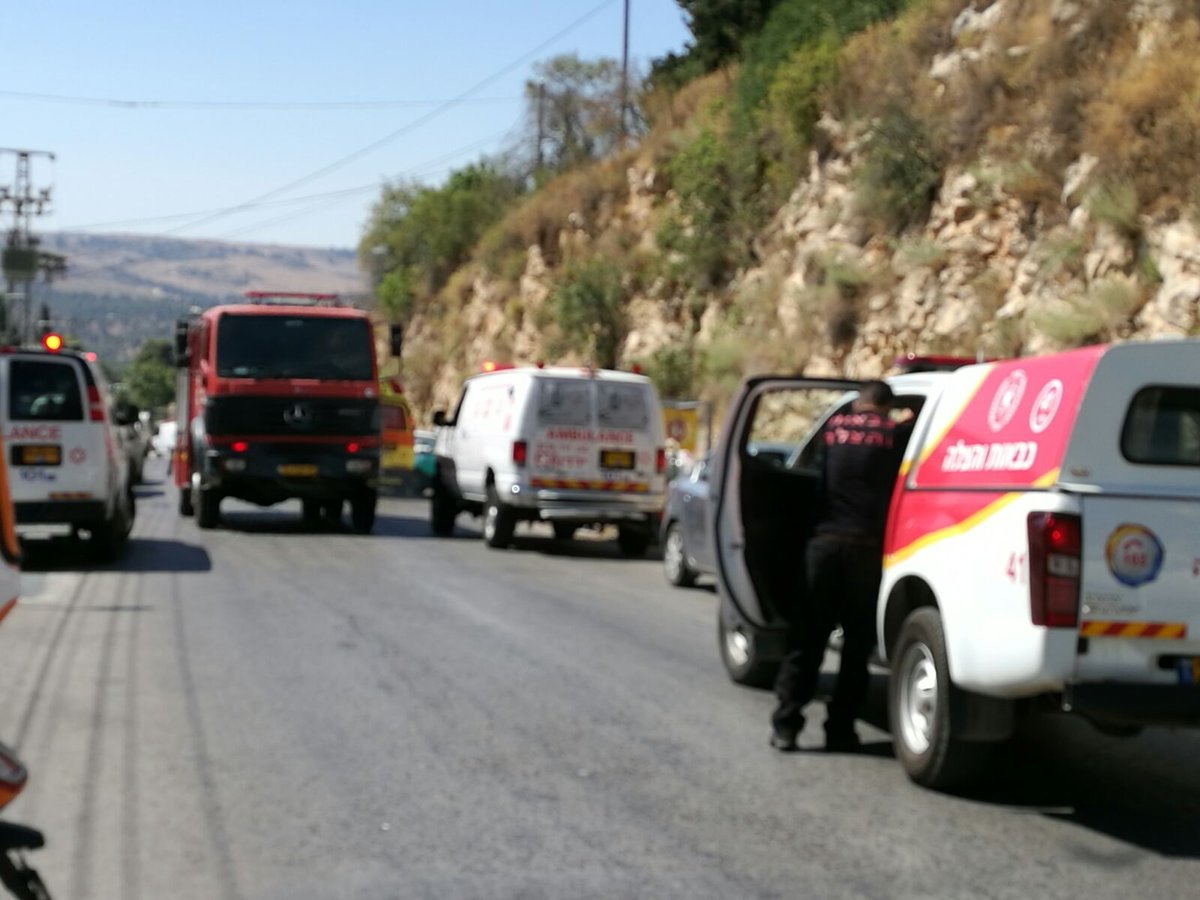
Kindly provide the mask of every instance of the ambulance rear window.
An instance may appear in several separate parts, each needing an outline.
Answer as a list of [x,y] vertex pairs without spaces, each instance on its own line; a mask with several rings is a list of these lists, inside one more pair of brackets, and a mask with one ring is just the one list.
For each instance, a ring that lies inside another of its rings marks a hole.
[[83,405],[76,364],[68,361],[38,361],[13,359],[10,364],[8,400],[9,418],[14,421],[77,421],[83,419]]
[[646,428],[649,422],[649,413],[646,388],[641,384],[602,381],[597,384],[597,411],[599,423],[602,427],[641,430]]
[[1128,461],[1137,464],[1187,466],[1200,466],[1200,388],[1180,386],[1150,386],[1142,389],[1135,395],[1125,419],[1121,440],[1122,453]]
[[544,379],[538,379],[537,411],[539,424],[558,426],[590,426],[592,422],[592,381],[582,379]]

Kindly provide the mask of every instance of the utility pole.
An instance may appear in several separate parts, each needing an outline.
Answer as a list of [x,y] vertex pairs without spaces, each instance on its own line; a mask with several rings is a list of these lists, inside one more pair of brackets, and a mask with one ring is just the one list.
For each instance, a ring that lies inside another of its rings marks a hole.
[[545,82],[541,80],[538,84],[537,119],[537,134],[535,174],[535,179],[540,179],[544,163],[543,145],[544,141],[544,117],[545,95]]
[[626,143],[627,132],[628,84],[629,26],[630,0],[624,0],[623,35],[621,84],[620,101],[620,145],[623,149]]
[[[4,338],[27,342],[34,338],[31,286],[40,272],[47,280],[66,271],[66,260],[63,256],[38,251],[39,240],[31,233],[31,217],[45,215],[51,202],[51,187],[34,190],[31,172],[31,161],[34,156],[42,156],[54,161],[55,155],[48,151],[0,148],[0,153],[13,153],[16,157],[16,176],[12,185],[0,184],[0,213],[11,207],[13,215],[12,225],[6,232],[3,253],[3,272],[6,284],[4,303]],[[23,318],[19,330],[7,301],[16,299],[23,300]]]

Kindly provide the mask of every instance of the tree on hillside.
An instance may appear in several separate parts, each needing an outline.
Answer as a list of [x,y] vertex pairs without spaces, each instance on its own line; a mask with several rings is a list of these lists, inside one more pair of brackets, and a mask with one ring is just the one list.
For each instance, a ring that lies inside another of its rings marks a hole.
[[486,228],[499,218],[521,191],[519,179],[484,160],[453,173],[442,187],[429,187],[410,182],[387,185],[372,211],[370,221],[359,246],[360,263],[369,272],[381,308],[394,322],[406,319],[418,298],[431,296],[443,287],[452,273],[469,259],[470,253]]
[[153,338],[145,341],[140,347],[125,373],[126,390],[130,400],[143,409],[150,410],[164,408],[175,396],[175,374],[172,343],[164,339]]
[[525,94],[532,126],[537,136],[535,168],[542,172],[559,173],[605,156],[617,146],[621,137],[621,68],[618,61],[608,58],[586,62],[573,54],[565,54],[535,65],[535,78],[526,83]]
[[760,32],[772,11],[782,0],[677,0],[685,15],[685,19],[693,39],[683,54],[671,54],[653,63],[650,81],[655,84],[668,83],[680,85],[700,75],[712,71],[741,56],[746,43]]

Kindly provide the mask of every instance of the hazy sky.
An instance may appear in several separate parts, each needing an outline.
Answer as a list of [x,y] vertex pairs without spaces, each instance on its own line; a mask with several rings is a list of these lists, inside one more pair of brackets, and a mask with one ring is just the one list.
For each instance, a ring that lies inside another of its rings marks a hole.
[[[404,177],[431,183],[510,142],[524,120],[523,86],[536,62],[571,51],[585,58],[620,57],[624,0],[323,0],[37,0],[4,4],[5,51],[0,54],[0,147],[53,151],[56,160],[32,159],[34,188],[53,186],[52,212],[34,221],[34,232],[85,230],[353,248],[383,180]],[[684,46],[689,36],[675,0],[631,0],[630,57],[640,66]],[[14,183],[17,158],[0,153],[0,186]]]

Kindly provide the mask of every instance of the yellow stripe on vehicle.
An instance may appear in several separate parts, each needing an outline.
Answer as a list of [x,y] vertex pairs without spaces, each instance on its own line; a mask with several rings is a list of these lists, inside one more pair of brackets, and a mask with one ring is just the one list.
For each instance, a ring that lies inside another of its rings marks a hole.
[[1187,638],[1187,625],[1183,623],[1126,622],[1097,620],[1087,620],[1080,625],[1080,636],[1085,637],[1137,638],[1175,640]]
[[[895,565],[907,559],[920,550],[947,538],[963,534],[1024,496],[1026,492],[1020,491],[1008,493],[957,523],[929,533],[894,552],[885,556],[884,561],[885,568]],[[1045,487],[1056,483],[1060,469],[1056,468],[1034,482],[1031,488]]]

